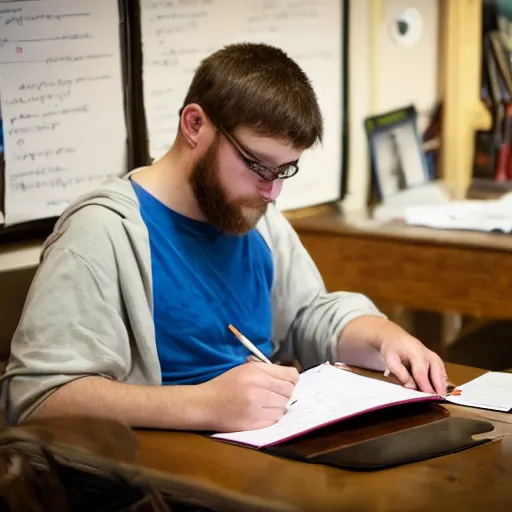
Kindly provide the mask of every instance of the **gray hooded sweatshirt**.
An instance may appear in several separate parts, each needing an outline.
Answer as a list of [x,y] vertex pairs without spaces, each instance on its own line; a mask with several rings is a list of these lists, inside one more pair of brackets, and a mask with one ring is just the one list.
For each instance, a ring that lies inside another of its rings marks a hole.
[[[157,353],[153,317],[153,302],[150,247],[147,229],[140,214],[138,200],[127,176],[112,179],[100,188],[80,198],[63,213],[43,246],[40,264],[28,294],[22,316],[12,341],[11,357],[1,383],[2,402],[9,423],[14,424],[22,420],[59,387],[75,379],[94,375],[138,385],[161,385],[161,372]],[[348,322],[362,315],[382,315],[371,301],[361,294],[341,292],[327,293],[318,270],[287,219],[272,205],[256,227],[271,250],[274,268],[274,280],[272,288],[272,334],[274,359],[295,357],[306,367],[337,359],[339,335]]]

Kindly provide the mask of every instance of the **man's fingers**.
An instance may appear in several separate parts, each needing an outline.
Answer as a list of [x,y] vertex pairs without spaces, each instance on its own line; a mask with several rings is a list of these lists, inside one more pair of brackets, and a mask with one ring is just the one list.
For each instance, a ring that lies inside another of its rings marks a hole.
[[448,379],[446,373],[443,362],[439,357],[435,357],[430,363],[430,378],[433,385],[437,394],[441,396],[445,396],[447,392]]
[[409,373],[407,369],[403,364],[398,355],[392,355],[387,362],[388,368],[393,375],[399,380],[402,385],[411,389],[415,389],[416,387],[413,379]]
[[266,364],[262,364],[258,367],[266,373],[275,378],[283,381],[287,381],[295,385],[299,379],[299,374],[296,368],[292,367]]
[[285,401],[289,399],[292,395],[296,386],[289,381],[277,379],[269,376],[268,386],[265,386],[268,390],[277,395],[281,397],[284,397]]
[[411,362],[412,369],[412,373],[418,387],[421,391],[429,393],[436,393],[430,381],[429,371],[430,365],[429,361],[422,360],[420,361],[416,360]]
[[292,396],[295,386],[299,379],[298,371],[294,368],[268,364],[259,362],[253,367],[258,369],[258,373],[253,374],[254,382],[259,386],[273,393],[282,397],[287,400]]
[[268,394],[268,398],[263,406],[264,409],[273,409],[277,412],[282,415],[286,410],[286,406],[288,399],[281,395],[272,392]]

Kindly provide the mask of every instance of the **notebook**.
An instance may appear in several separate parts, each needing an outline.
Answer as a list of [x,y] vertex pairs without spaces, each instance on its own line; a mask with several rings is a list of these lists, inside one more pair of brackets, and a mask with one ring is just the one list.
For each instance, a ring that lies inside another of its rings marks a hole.
[[512,374],[489,372],[457,388],[447,397],[405,388],[396,384],[356,374],[333,365],[326,363],[302,372],[286,412],[279,421],[272,426],[256,430],[227,433],[215,433],[212,437],[222,440],[258,448],[269,447],[334,423],[383,408],[418,402],[447,402],[468,406],[504,411],[512,410]]

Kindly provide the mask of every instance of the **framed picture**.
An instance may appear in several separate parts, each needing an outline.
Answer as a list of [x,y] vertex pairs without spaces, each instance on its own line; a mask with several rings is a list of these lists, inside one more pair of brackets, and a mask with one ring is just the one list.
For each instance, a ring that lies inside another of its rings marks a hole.
[[417,128],[417,113],[413,105],[408,107],[365,119],[365,129],[367,134],[371,156],[372,167],[377,187],[377,192],[382,202],[403,190],[421,185],[430,180],[427,163]]

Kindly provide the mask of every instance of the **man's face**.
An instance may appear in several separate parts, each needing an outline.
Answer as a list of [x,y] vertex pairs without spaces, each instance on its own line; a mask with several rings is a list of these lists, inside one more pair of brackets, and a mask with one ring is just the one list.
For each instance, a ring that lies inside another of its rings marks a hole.
[[[250,170],[237,150],[225,135],[218,131],[212,144],[193,170],[189,180],[199,205],[209,222],[227,234],[242,235],[253,229],[265,212],[269,202],[275,202],[282,189],[283,180],[266,181]],[[295,148],[285,141],[259,135],[246,128],[238,128],[234,133],[236,140],[268,167],[276,167],[299,159],[302,150]]]

